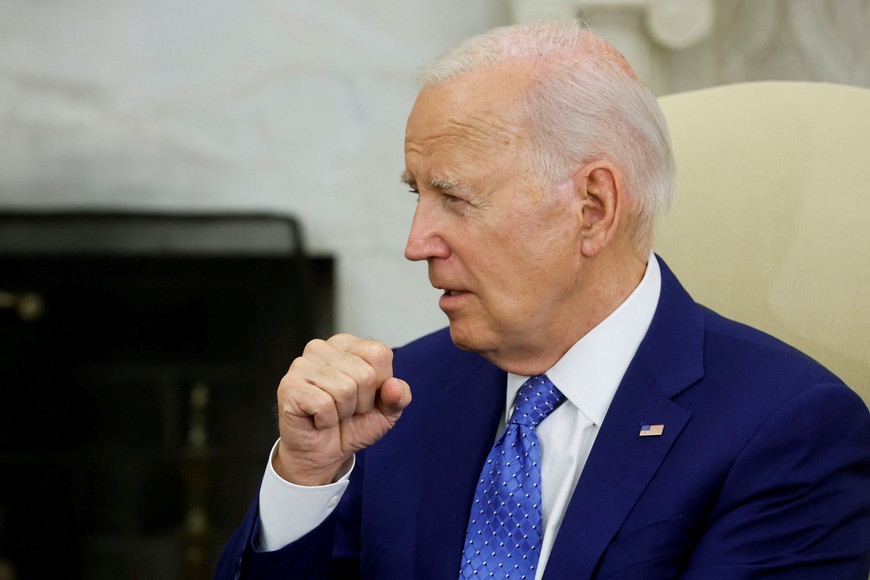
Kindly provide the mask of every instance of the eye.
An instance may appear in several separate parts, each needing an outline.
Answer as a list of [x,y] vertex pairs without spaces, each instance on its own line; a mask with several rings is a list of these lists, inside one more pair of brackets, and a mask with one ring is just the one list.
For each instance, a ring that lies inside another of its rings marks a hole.
[[467,204],[467,200],[461,197],[442,191],[441,194],[444,201],[445,205],[452,207],[462,207]]

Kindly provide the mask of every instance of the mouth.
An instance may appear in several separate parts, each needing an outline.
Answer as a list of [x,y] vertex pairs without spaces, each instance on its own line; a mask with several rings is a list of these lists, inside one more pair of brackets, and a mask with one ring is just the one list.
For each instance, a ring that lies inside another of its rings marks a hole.
[[442,310],[446,312],[452,312],[464,307],[466,305],[471,293],[463,290],[442,289],[443,293],[439,301],[439,305]]

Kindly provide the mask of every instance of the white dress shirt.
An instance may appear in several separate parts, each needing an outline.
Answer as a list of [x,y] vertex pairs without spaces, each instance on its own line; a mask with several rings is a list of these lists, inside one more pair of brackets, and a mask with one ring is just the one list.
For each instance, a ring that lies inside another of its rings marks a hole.
[[[659,298],[661,287],[660,267],[652,254],[643,278],[639,285],[617,309],[570,348],[546,374],[568,399],[537,427],[542,459],[542,511],[544,532],[536,579],[541,578],[570,499],[617,388],[651,323]],[[276,550],[300,538],[325,520],[338,503],[352,476],[353,467],[335,484],[313,487],[298,486],[285,481],[273,469],[271,459],[277,448],[277,442],[267,465],[259,496],[260,534],[256,544],[263,551]],[[500,432],[512,412],[517,391],[527,377],[508,373],[506,407]]]

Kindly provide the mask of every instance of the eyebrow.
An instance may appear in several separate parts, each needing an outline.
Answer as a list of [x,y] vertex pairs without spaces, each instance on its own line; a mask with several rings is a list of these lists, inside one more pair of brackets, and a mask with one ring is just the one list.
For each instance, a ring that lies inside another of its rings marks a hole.
[[[434,189],[445,191],[457,188],[461,186],[463,182],[461,180],[453,179],[434,178],[428,182],[428,186]],[[401,182],[408,185],[416,185],[416,180],[412,179],[406,171],[403,171],[400,175]]]
[[444,191],[445,191],[460,187],[463,183],[459,180],[452,180],[437,178],[433,178],[435,179],[430,180],[429,185],[430,187]]

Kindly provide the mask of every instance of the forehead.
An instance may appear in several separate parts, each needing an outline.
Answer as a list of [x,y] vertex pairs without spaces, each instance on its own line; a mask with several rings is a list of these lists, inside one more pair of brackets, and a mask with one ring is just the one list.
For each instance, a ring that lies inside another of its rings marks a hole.
[[463,75],[442,85],[425,87],[421,90],[409,117],[406,129],[406,153],[416,152],[424,154],[435,148],[457,146],[470,151],[485,151],[497,147],[514,146],[527,135],[526,122],[522,99],[529,76],[528,68],[521,66],[509,65]]

